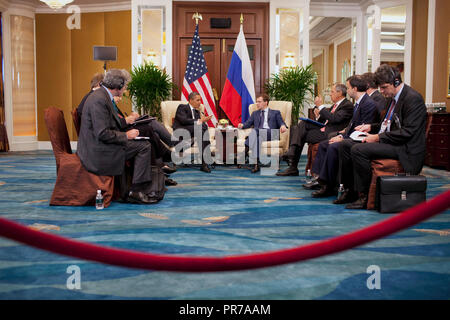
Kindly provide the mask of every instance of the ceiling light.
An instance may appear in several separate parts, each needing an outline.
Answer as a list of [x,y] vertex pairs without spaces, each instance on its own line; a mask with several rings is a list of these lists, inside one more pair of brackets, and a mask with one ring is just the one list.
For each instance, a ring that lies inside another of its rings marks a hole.
[[50,8],[55,9],[59,9],[63,7],[67,4],[72,2],[75,0],[41,0],[39,1],[43,2],[49,6]]

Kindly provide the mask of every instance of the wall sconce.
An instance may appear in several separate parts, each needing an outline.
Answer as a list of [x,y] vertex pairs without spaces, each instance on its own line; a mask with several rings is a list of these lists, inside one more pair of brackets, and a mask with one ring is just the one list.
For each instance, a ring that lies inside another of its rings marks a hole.
[[63,7],[67,4],[72,2],[75,0],[40,0],[40,1],[45,3],[46,4],[51,8],[55,10]]
[[160,59],[159,54],[152,49],[148,51],[146,55],[145,60],[148,63],[150,63],[156,66],[159,66],[160,64]]
[[296,66],[295,57],[294,53],[289,51],[288,51],[284,57],[283,68],[285,69],[289,68],[293,68]]

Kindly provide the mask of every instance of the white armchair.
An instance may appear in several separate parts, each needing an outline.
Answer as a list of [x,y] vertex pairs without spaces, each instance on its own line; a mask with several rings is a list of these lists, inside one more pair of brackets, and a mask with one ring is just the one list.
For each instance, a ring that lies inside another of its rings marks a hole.
[[[281,155],[288,151],[289,145],[289,140],[291,121],[292,106],[292,102],[288,101],[269,101],[269,108],[275,110],[279,110],[284,121],[289,129],[285,132],[280,134],[280,140],[266,141],[262,143],[262,151],[269,155],[274,153],[275,149],[273,148],[277,148],[278,154]],[[238,150],[243,150],[245,147],[245,139],[250,133],[252,129],[245,129],[243,130],[239,130],[238,145]],[[256,104],[251,104],[249,107],[249,112],[250,114],[257,109]]]
[[[175,116],[177,109],[180,104],[186,104],[186,101],[161,101],[161,110],[162,122],[166,129],[172,134],[174,129],[172,128]],[[215,128],[208,128],[210,137],[211,147],[211,152],[215,152]],[[197,154],[198,152],[197,144],[195,142],[194,146],[185,151],[190,154]],[[201,111],[204,111],[204,105],[200,105]]]

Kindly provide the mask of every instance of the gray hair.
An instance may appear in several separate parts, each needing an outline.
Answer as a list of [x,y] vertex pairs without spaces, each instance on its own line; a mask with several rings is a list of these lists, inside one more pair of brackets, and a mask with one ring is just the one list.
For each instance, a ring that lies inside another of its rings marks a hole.
[[124,69],[110,69],[106,74],[102,82],[103,85],[108,88],[112,90],[117,89],[121,89],[130,82],[131,78],[131,77],[128,71]]
[[345,85],[340,83],[337,83],[333,86],[335,86],[335,90],[339,92],[341,92],[342,96],[345,97],[346,97],[347,93],[347,89]]

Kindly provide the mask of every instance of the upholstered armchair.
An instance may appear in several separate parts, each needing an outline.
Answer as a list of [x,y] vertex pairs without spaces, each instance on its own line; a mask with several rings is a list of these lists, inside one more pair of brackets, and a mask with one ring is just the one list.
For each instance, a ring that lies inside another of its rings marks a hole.
[[[186,101],[161,101],[161,110],[162,122],[165,127],[172,135],[173,129],[172,127],[177,109],[180,104],[186,104]],[[211,147],[211,152],[215,152],[215,128],[208,128],[210,137]],[[195,142],[194,146],[185,151],[190,154],[197,154],[198,152],[197,144]],[[204,111],[203,103],[200,107],[200,111]]]
[[[280,133],[280,140],[266,141],[262,143],[262,152],[270,155],[276,151],[277,151],[279,156],[283,155],[288,150],[289,146],[289,136],[290,132],[292,107],[292,102],[286,101],[269,101],[269,108],[273,110],[279,110],[284,121],[289,129],[284,133]],[[239,131],[238,142],[238,150],[240,151],[244,150],[245,146],[245,139],[250,133],[252,129],[244,129]],[[249,107],[249,114],[251,115],[257,108],[256,104],[251,104]]]

